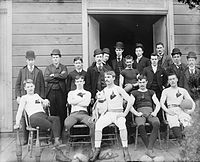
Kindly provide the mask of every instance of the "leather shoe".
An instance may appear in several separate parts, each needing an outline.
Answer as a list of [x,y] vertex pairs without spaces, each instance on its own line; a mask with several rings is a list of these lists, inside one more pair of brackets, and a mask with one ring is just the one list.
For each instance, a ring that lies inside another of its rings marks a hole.
[[145,154],[151,158],[157,157],[156,156],[153,152],[153,150],[150,150],[148,148]]
[[127,147],[126,146],[123,150],[124,158],[125,162],[131,161],[131,158]]
[[100,152],[100,148],[95,148],[95,150],[93,154],[93,158],[92,156],[89,161],[92,162],[96,161],[99,157]]
[[61,149],[57,148],[56,146],[54,149],[56,154],[56,158],[55,156],[56,161],[63,162],[71,162],[72,160],[64,155]]

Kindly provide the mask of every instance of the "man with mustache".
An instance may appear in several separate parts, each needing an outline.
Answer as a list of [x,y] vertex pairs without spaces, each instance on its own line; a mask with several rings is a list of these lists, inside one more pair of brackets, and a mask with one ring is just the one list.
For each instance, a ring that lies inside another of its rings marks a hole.
[[182,87],[186,89],[194,100],[195,100],[199,99],[200,95],[200,69],[196,67],[197,57],[195,52],[189,52],[187,56],[187,60],[188,66],[183,73],[180,78],[180,87]]
[[[114,71],[107,71],[109,72],[105,72],[105,80],[106,86],[103,91],[104,91],[106,100],[107,102],[108,108],[107,112],[98,119],[95,126],[95,151],[93,155],[94,156],[90,158],[90,161],[94,161],[98,159],[100,153],[100,149],[102,137],[102,132],[103,128],[104,128],[112,123],[113,123],[119,128],[121,140],[123,148],[124,160],[127,161],[131,161],[131,160],[128,149],[127,133],[126,122],[126,118],[125,118],[129,111],[130,107],[132,104],[130,97],[125,91],[124,89],[114,84],[115,76],[115,75]],[[125,111],[123,109],[123,100],[127,100],[127,105]]]

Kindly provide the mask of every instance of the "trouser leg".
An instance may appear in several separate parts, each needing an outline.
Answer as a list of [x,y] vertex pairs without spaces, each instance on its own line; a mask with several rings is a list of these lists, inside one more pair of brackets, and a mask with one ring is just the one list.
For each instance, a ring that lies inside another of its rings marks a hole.
[[179,143],[180,143],[182,139],[182,136],[181,127],[172,127],[173,135],[174,133],[175,139],[176,137]]
[[147,148],[149,143],[148,137],[146,132],[145,127],[144,125],[140,125],[138,128],[140,136],[141,136],[142,140],[144,143]]
[[158,136],[158,132],[160,125],[160,123],[158,122],[154,122],[153,124],[152,122],[153,129],[149,138],[149,142],[148,149],[151,149],[152,151],[155,142]]

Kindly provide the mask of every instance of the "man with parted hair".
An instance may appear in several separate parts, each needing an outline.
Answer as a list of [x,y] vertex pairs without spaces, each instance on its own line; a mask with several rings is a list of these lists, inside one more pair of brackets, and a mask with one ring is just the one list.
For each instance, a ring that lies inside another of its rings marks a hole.
[[[115,76],[115,75],[114,71],[107,71],[109,72],[105,72],[105,80],[106,86],[103,91],[104,91],[105,96],[108,107],[107,108],[107,112],[98,119],[95,125],[95,151],[93,155],[94,156],[90,158],[90,161],[94,161],[98,159],[100,152],[101,143],[102,137],[102,132],[103,128],[104,128],[112,123],[113,123],[118,127],[120,131],[120,135],[122,143],[123,148],[124,158],[125,161],[129,161],[131,160],[128,149],[127,132],[126,123],[125,125],[126,119],[127,118],[125,118],[129,111],[130,107],[132,104],[130,97],[125,91],[124,89],[114,84]],[[124,111],[123,106],[123,100],[127,100],[127,105]]]
[[166,70],[173,62],[171,56],[167,54],[165,50],[164,45],[162,42],[158,42],[157,44],[156,42],[156,52],[159,57],[159,59],[158,64],[163,68]]

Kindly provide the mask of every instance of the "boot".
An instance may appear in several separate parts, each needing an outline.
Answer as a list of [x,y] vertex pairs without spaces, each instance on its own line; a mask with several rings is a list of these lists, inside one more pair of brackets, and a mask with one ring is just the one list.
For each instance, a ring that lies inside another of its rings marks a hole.
[[147,149],[147,150],[145,154],[151,158],[157,157],[156,156],[153,152],[153,150]]
[[124,158],[125,162],[131,161],[131,159],[128,149],[128,147],[124,147],[123,150]]
[[93,154],[93,158],[92,156],[89,161],[92,162],[96,161],[98,159],[100,152],[100,148],[95,148],[95,150]]
[[71,159],[67,157],[63,154],[62,150],[57,147],[54,148],[56,154],[56,158],[55,156],[56,161],[63,162],[71,162]]

